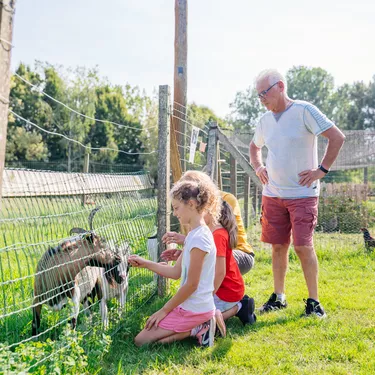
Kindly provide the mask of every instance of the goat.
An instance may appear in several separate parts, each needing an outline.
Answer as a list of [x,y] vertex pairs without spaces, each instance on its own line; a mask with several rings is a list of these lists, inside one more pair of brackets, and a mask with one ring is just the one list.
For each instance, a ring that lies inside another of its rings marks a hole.
[[[108,274],[104,268],[98,267],[86,267],[75,277],[80,289],[80,300],[84,305],[87,312],[89,307],[88,299],[90,296],[93,302],[97,296],[100,302],[99,307],[100,314],[102,319],[102,323],[105,329],[108,328],[108,312],[107,301],[113,298],[118,298],[121,309],[125,305],[128,288],[128,281],[129,265],[127,261],[129,248],[126,242],[122,247],[115,249],[121,260],[121,261],[117,267],[118,268],[118,272],[123,281],[120,283],[116,283],[108,277]],[[126,250],[126,252],[122,252],[122,248]]]
[[[130,245],[126,241],[118,248],[111,239],[108,243],[109,248],[120,257],[121,261],[117,267],[118,268],[118,272],[123,281],[116,284],[108,275],[104,268],[98,268],[90,270],[90,272],[81,271],[77,276],[80,280],[79,285],[82,284],[81,291],[81,302],[86,303],[87,298],[90,297],[95,300],[96,295],[100,301],[99,309],[102,319],[102,324],[106,329],[108,326],[108,312],[107,301],[113,298],[117,298],[119,301],[120,307],[123,308],[125,304],[128,287],[128,281],[129,265],[127,261],[128,256],[130,253]],[[102,207],[97,207],[89,214],[89,224],[90,230],[93,230],[93,220],[95,213]],[[70,234],[83,234],[89,232],[85,229],[76,227],[71,229]]]
[[96,290],[100,291],[98,297],[100,300],[100,295],[101,293],[100,310],[103,325],[106,329],[108,326],[108,312],[107,301],[113,298],[117,298],[122,309],[125,305],[128,288],[128,284],[129,264],[127,260],[130,253],[130,249],[129,244],[125,242],[119,247],[114,247],[116,250],[116,252],[120,257],[122,261],[118,266],[118,271],[123,280],[120,284],[116,284],[108,282],[104,269],[100,268],[100,273],[97,282],[97,286]]
[[64,241],[55,248],[51,248],[46,251],[38,263],[34,284],[32,335],[35,336],[40,326],[40,322],[42,309],[42,305],[46,304],[54,310],[59,310],[67,303],[67,298],[71,298],[73,302],[73,317],[71,321],[72,327],[75,328],[79,311],[79,306],[81,299],[81,292],[76,277],[79,272],[86,266],[101,267],[106,270],[106,277],[111,280],[115,280],[119,285],[123,280],[117,267],[121,262],[121,258],[93,232],[86,232],[86,233],[76,236]]

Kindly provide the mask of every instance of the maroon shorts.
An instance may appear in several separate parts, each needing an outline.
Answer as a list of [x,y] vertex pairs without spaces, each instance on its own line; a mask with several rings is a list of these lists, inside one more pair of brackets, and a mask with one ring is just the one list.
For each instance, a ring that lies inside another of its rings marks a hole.
[[317,223],[318,207],[318,197],[294,199],[285,199],[262,196],[262,213],[261,218],[262,230],[261,241],[273,244],[289,244],[292,232],[294,246],[313,246],[313,235],[314,229]]

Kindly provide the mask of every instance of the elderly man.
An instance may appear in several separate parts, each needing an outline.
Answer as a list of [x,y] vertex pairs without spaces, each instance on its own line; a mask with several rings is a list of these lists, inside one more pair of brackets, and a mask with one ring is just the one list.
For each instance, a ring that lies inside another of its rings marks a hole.
[[[308,298],[305,302],[305,315],[327,316],[318,298],[318,261],[313,245],[313,232],[317,222],[319,189],[319,180],[324,177],[337,157],[345,139],[341,131],[316,107],[310,103],[299,100],[291,100],[287,94],[287,84],[285,79],[277,70],[266,70],[259,74],[255,82],[259,98],[268,111],[260,119],[250,146],[250,159],[256,173],[263,185],[262,200],[262,230],[261,241],[272,244],[272,264],[274,284],[274,291],[269,299],[260,309],[260,313],[281,309],[287,307],[285,295],[285,279],[288,263],[288,251],[292,233],[294,248],[300,260],[308,290]],[[322,135],[329,141],[323,158],[319,164],[317,152],[317,135]],[[261,150],[264,145],[268,150],[266,165],[263,164]]]

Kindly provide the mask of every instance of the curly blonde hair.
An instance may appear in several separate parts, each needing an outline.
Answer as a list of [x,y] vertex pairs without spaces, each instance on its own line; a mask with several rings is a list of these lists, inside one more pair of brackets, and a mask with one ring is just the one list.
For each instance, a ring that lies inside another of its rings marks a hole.
[[[172,187],[170,194],[172,198],[180,200],[186,203],[191,199],[195,199],[198,203],[197,207],[198,213],[203,211],[208,212],[212,215],[213,221],[218,224],[221,212],[221,206],[222,200],[218,189],[209,176],[201,172],[193,171],[187,171],[177,183]],[[191,174],[188,172],[194,172]]]

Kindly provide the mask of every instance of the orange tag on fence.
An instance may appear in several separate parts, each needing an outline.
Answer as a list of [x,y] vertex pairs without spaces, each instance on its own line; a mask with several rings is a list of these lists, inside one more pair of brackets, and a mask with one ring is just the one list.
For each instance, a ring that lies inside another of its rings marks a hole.
[[203,153],[204,151],[205,153],[206,145],[208,144],[201,142],[200,141],[199,151]]

